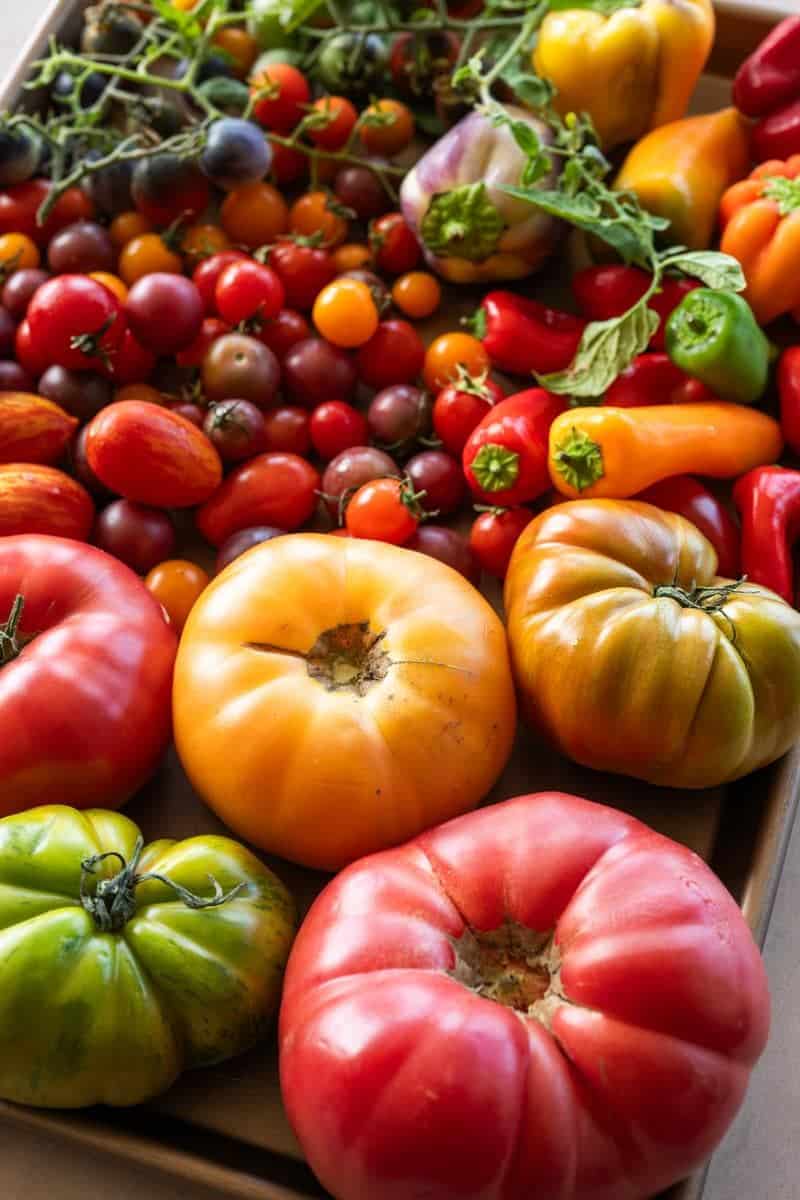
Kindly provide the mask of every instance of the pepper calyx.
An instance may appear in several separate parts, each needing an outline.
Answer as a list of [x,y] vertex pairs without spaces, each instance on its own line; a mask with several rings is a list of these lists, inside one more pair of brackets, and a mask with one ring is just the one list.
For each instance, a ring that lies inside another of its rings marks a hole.
[[470,466],[476,481],[481,489],[486,492],[504,491],[514,486],[518,479],[520,471],[520,457],[519,453],[497,443],[485,443],[478,451]]
[[780,214],[783,218],[800,209],[800,178],[791,178],[784,176],[772,176],[765,181],[763,192],[764,197],[776,201]]
[[455,257],[475,262],[483,261],[496,251],[505,226],[503,219],[489,198],[485,183],[481,182],[460,186],[438,194],[433,197],[421,225],[421,236],[426,248],[438,257]]
[[583,431],[573,426],[567,436],[556,446],[553,456],[556,469],[569,486],[580,492],[604,476],[605,472],[601,447]]

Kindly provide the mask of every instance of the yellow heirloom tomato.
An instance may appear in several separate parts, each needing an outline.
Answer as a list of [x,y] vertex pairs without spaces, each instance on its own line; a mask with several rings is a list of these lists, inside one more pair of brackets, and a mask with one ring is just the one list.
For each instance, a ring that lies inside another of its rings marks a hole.
[[310,866],[331,870],[365,854],[396,843],[475,806],[495,782],[509,755],[515,731],[515,701],[503,625],[484,598],[459,574],[432,558],[380,542],[297,533],[263,543],[233,562],[198,599],[185,628],[176,667],[173,708],[176,743],[185,769],[200,794],[230,827],[259,847]]

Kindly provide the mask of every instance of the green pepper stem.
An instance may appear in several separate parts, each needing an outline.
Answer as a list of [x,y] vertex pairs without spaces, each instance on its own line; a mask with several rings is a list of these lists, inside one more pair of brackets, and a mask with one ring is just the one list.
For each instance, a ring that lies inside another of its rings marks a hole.
[[593,440],[583,431],[573,426],[566,438],[556,447],[553,457],[556,468],[560,474],[571,487],[580,492],[604,476],[604,466],[601,446]]

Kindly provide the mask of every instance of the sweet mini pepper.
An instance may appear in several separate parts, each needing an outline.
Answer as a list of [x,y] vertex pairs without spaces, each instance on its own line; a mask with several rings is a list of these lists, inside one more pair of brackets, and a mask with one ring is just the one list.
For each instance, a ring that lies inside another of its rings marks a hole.
[[465,476],[474,496],[483,503],[495,506],[512,507],[526,503],[542,495],[550,486],[548,467],[548,434],[553,420],[566,409],[565,400],[540,388],[533,388],[508,397],[492,408],[473,431],[464,448],[462,459]]
[[481,339],[494,368],[518,375],[544,374],[565,369],[573,359],[586,324],[584,320],[571,314],[547,307],[538,302],[507,291],[496,290],[487,293],[471,322],[474,332]]
[[605,394],[604,403],[617,407],[639,407],[664,404],[708,402],[716,399],[712,392],[700,381],[689,376],[674,364],[666,353],[655,353],[639,354],[620,374]]
[[728,108],[718,112],[691,117],[655,129],[635,145],[625,160],[615,182],[615,188],[634,192],[645,209],[669,220],[671,240],[693,249],[707,248],[711,243],[721,197],[728,187],[744,176],[750,163],[748,124],[735,108]]
[[741,404],[754,404],[763,395],[768,381],[770,354],[770,344],[759,326],[747,301],[738,293],[699,288],[688,294],[670,316],[666,325],[666,350],[672,362],[683,371],[701,381],[719,398]]
[[775,592],[790,604],[794,604],[794,571],[791,550],[800,530],[800,472],[783,466],[765,465],[751,470],[736,482],[733,494],[742,522],[742,569],[748,579]]
[[571,112],[589,112],[603,145],[608,148],[638,138],[647,131],[684,115],[689,99],[710,52],[715,26],[711,0],[642,0],[641,4],[618,8],[607,15],[581,6],[550,12],[542,22],[532,60],[536,72],[552,81],[557,90],[555,105],[562,115]]
[[800,345],[785,349],[778,363],[777,380],[780,405],[780,422],[785,441],[794,454],[800,455]]
[[787,18],[780,22],[740,66],[735,77],[733,88],[734,103],[741,112],[750,117],[761,117],[773,112],[782,105],[800,95],[800,15]]
[[747,178],[735,184],[726,191],[720,202],[721,250],[739,259],[747,281],[746,297],[759,321],[764,325],[787,311],[800,310],[800,153],[784,161],[773,160],[762,163]]
[[637,495],[635,499],[650,503],[663,510],[676,513],[691,521],[713,545],[718,557],[717,574],[727,579],[737,579],[740,573],[740,534],[737,524],[721,500],[698,480],[689,475],[678,475],[664,479]]

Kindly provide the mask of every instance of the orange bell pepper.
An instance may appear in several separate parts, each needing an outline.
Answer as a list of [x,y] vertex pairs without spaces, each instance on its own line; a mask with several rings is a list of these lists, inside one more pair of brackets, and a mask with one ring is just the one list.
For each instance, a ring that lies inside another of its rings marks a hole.
[[729,188],[722,197],[719,216],[722,229],[721,250],[739,259],[747,281],[745,296],[761,324],[766,324],[786,312],[793,312],[796,320],[800,320],[800,155],[794,155],[786,161],[770,160],[757,167],[750,176]]
[[778,422],[761,412],[735,403],[717,402],[712,403],[672,404],[634,408],[582,407],[560,414],[551,425],[549,443],[549,470],[554,487],[564,496],[630,498],[661,480],[677,475],[694,474],[715,478],[736,478],[755,466],[777,461],[784,444]]
[[746,173],[750,161],[748,125],[745,119],[732,107],[714,113],[691,117],[662,126],[649,133],[633,147],[624,162],[615,182],[616,189],[634,191],[644,208],[671,221],[671,239],[692,249],[707,248],[711,242],[721,197],[726,190]]

